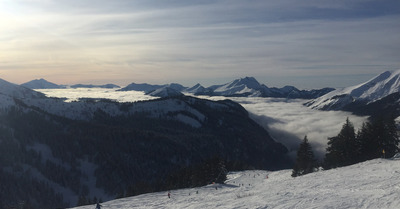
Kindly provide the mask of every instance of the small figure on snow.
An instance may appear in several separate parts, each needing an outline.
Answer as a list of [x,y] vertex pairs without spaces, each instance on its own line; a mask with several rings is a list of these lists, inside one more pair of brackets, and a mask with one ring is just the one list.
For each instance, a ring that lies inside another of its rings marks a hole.
[[101,209],[102,205],[98,203],[97,202],[96,207],[95,209]]
[[169,191],[168,193],[168,197],[169,199],[171,195]]

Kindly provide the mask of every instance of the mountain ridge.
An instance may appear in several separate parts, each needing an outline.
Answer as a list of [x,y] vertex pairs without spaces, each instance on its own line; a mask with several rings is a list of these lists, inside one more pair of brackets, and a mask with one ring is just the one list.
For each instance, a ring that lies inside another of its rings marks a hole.
[[400,70],[395,71],[385,71],[378,75],[363,83],[349,87],[333,91],[313,100],[308,101],[304,105],[314,109],[325,110],[339,110],[348,111],[358,115],[367,115],[373,117],[393,117],[395,118],[400,116]]
[[310,107],[315,109],[328,110],[338,110],[343,108],[348,105],[355,102],[360,103],[368,104],[374,102],[392,94],[400,91],[400,70],[395,71],[386,71],[363,83],[349,87],[341,89],[336,90],[328,93],[320,97],[306,103],[306,105]]
[[[328,88],[308,90],[300,90],[293,86],[286,86],[282,88],[278,88],[274,87],[270,88],[263,84],[261,84],[253,77],[243,77],[224,84],[213,85],[209,87],[204,87],[199,83],[191,87],[186,87],[177,83],[164,84],[160,85],[158,84],[138,83],[132,83],[122,88],[120,86],[113,84],[100,85],[82,84],[77,84],[69,86],[71,88],[120,88],[116,91],[142,91],[148,94],[155,91],[167,87],[176,91],[183,93],[187,93],[195,95],[216,96],[239,97],[273,97],[277,98],[302,99],[313,99],[325,94],[333,90],[332,88]],[[37,79],[20,85],[22,85],[32,89],[54,89],[65,88],[68,86],[55,84],[42,79]]]

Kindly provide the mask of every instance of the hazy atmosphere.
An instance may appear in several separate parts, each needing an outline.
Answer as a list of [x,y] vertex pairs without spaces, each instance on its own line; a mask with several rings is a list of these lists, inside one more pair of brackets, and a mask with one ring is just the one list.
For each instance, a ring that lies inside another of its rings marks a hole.
[[399,208],[400,111],[400,0],[161,0],[0,0],[0,209],[26,208],[33,209],[76,208],[86,209],[180,208]]
[[270,1],[261,0],[249,1],[208,1],[165,0],[161,1],[129,0],[84,0],[80,1],[60,0],[0,0],[0,78],[19,84],[41,77],[59,84],[90,83],[94,84],[113,83],[120,85],[126,85],[132,82],[145,82],[155,84],[177,82],[190,87],[199,82],[205,86],[227,82],[235,78],[246,76],[252,76],[268,86],[276,86],[293,85],[299,88],[341,87],[360,83],[385,70],[395,70],[400,68],[399,56],[400,50],[400,2],[396,0],[380,1],[362,1],[358,0],[340,1],[322,1],[316,0],[296,1],[292,0]]

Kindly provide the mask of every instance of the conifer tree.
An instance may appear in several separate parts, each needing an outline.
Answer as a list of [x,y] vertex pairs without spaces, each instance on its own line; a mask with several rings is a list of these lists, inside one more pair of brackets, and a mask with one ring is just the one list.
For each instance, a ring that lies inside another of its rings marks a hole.
[[324,161],[324,168],[327,169],[344,166],[350,165],[358,162],[358,157],[359,149],[357,143],[354,126],[347,117],[345,124],[342,127],[341,131],[337,136],[328,138],[328,146]]
[[[397,128],[395,122],[393,118],[387,119],[382,118],[378,118],[373,120],[372,122],[368,122],[364,123],[362,127],[357,136],[360,148],[361,160],[368,160],[381,157],[390,157],[399,151],[398,145],[400,143],[398,134],[397,133]],[[383,150],[386,153],[383,156]]]
[[298,149],[297,154],[296,162],[293,169],[292,173],[292,177],[294,177],[307,174],[313,172],[316,166],[315,165],[315,160],[311,145],[310,145],[308,141],[307,136],[305,136],[303,140]]

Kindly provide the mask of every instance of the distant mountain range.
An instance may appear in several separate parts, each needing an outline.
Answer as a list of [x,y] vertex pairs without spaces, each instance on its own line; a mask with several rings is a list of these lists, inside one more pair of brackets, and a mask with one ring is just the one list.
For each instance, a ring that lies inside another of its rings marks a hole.
[[259,83],[255,78],[251,77],[244,77],[225,84],[219,85],[214,85],[206,88],[199,84],[192,87],[185,87],[179,84],[152,85],[150,84],[139,84],[133,83],[124,88],[120,89],[120,91],[128,91],[132,90],[137,91],[151,92],[155,90],[167,87],[176,91],[179,91],[183,93],[190,93],[196,95],[220,96],[233,97],[267,97],[286,98],[295,99],[299,98],[304,99],[309,99],[316,98],[334,90],[333,88],[326,88],[314,90],[300,90],[292,86],[286,86],[282,88],[270,88],[264,85]]
[[[214,85],[206,88],[199,84],[192,87],[186,87],[180,84],[175,83],[160,85],[155,85],[144,83],[139,84],[135,83],[132,83],[125,87],[117,90],[120,91],[142,91],[149,95],[159,97],[174,96],[186,93],[189,93],[195,95],[220,96],[233,97],[269,97],[295,99],[314,99],[334,90],[333,88],[327,88],[311,90],[300,90],[292,86],[286,86],[282,88],[276,88],[274,87],[270,88],[263,84],[260,84],[254,77],[244,77],[225,84],[219,85]],[[69,87],[64,85],[58,85],[47,81],[43,79],[38,79],[20,85],[33,89],[56,89]],[[100,85],[95,85],[77,84],[69,86],[71,88],[120,88],[120,86],[112,84]]]
[[400,70],[395,71],[386,71],[364,83],[342,89],[335,90],[320,97],[307,102],[305,105],[315,109],[326,110],[342,110],[354,112],[354,113],[364,115],[371,115],[376,116],[384,114],[395,116],[400,116]]
[[69,86],[67,85],[59,85],[48,81],[44,79],[36,79],[22,84],[20,85],[31,89],[64,89],[68,87],[71,88],[105,88],[109,89],[116,88],[121,88],[120,86],[113,84],[98,85],[86,84],[77,84]]
[[[186,87],[176,83],[160,85],[142,84],[133,83],[117,91],[142,91],[149,95],[157,97],[163,97],[176,96],[184,94],[233,97],[267,97],[297,99],[312,99],[304,104],[314,109],[325,110],[339,110],[350,111],[356,114],[363,115],[379,115],[383,113],[396,116],[400,116],[400,70],[397,71],[386,71],[366,82],[353,86],[341,89],[326,88],[311,90],[300,90],[292,86],[286,86],[282,88],[268,87],[264,84],[260,84],[255,78],[251,77],[240,78],[225,84],[219,85],[214,85],[206,88],[199,84],[192,87]],[[22,85],[32,88],[62,88],[65,86],[58,86],[43,79],[32,81]]]

